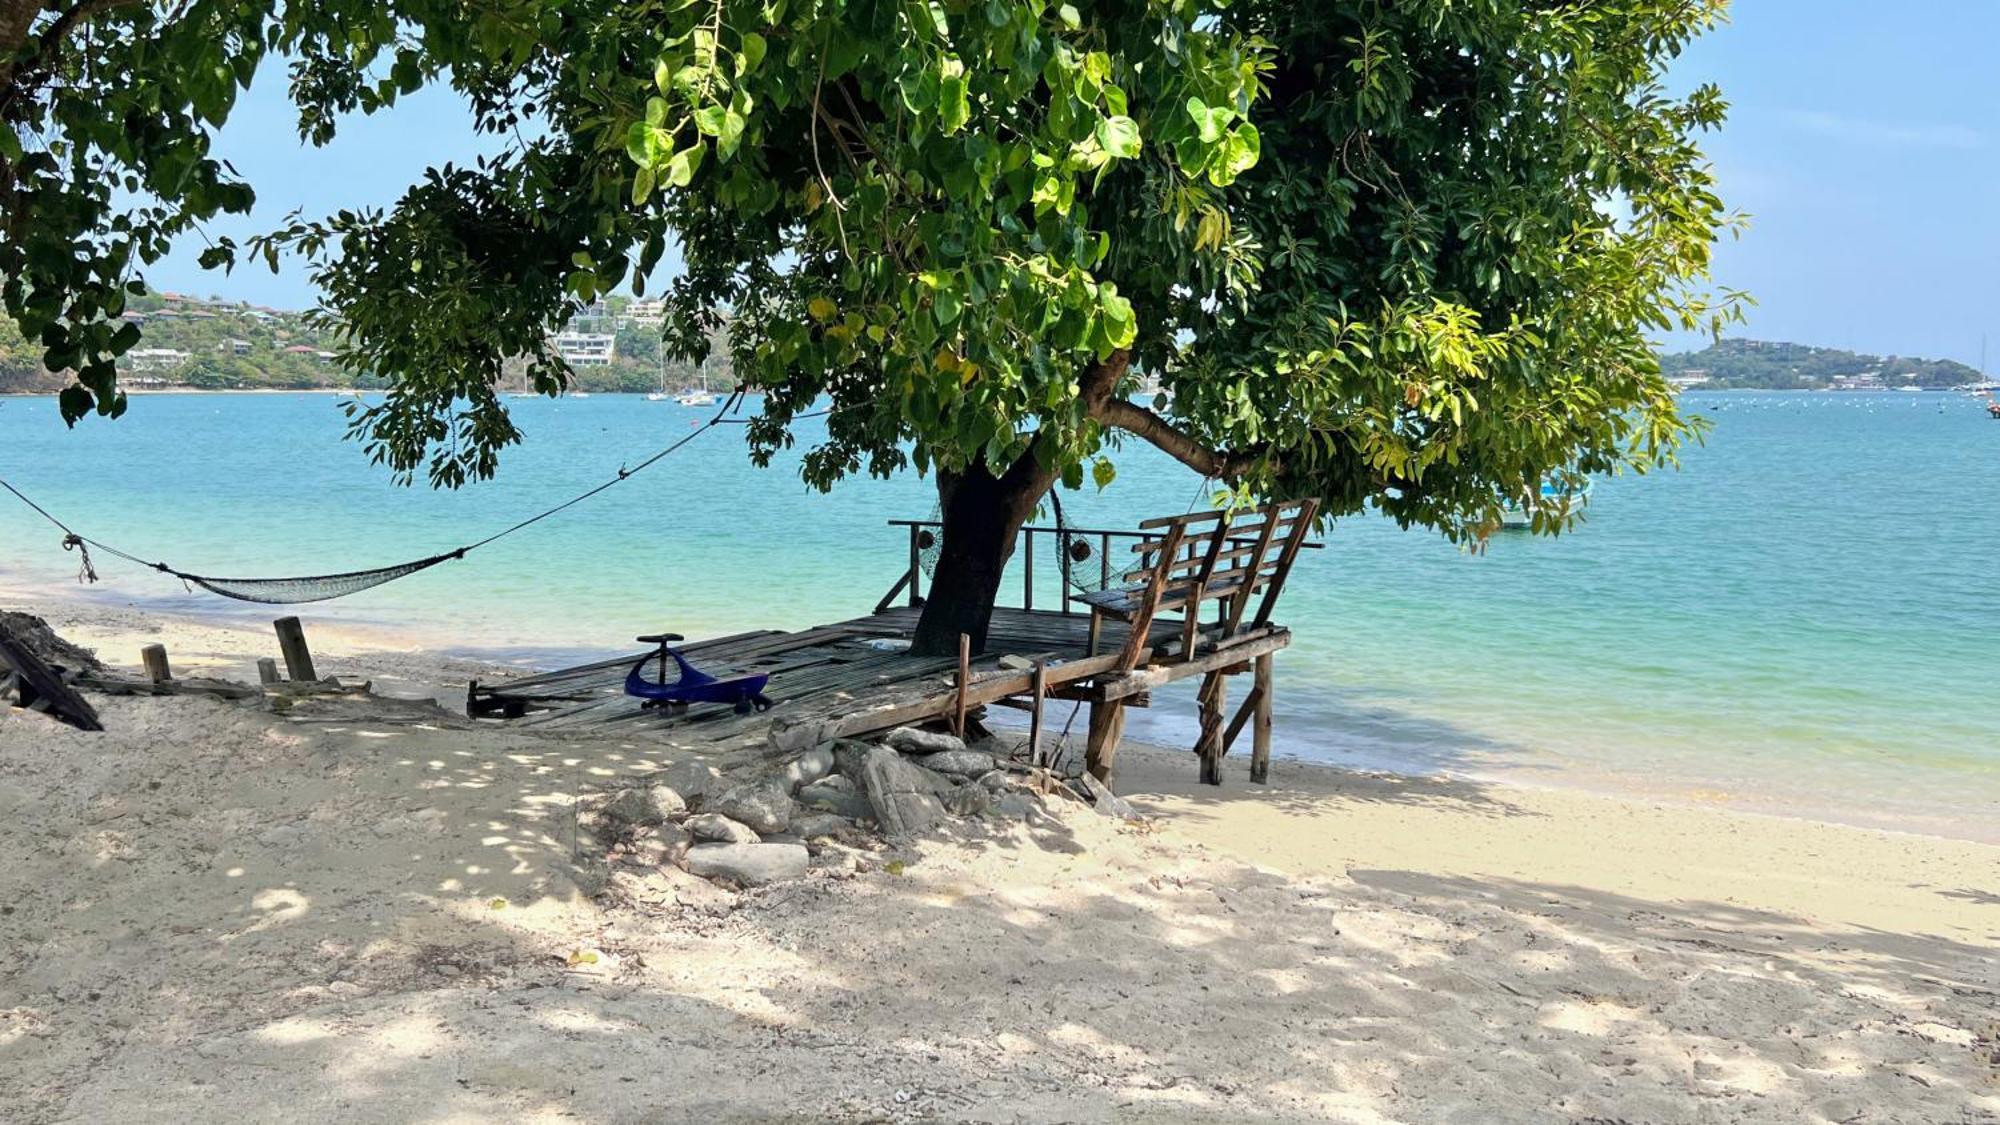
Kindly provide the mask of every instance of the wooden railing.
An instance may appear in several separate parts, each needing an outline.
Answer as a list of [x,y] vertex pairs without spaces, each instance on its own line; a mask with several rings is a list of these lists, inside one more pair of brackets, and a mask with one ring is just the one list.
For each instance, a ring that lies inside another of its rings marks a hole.
[[[1099,568],[1100,587],[1112,587],[1114,575],[1133,569],[1139,561],[1132,548],[1155,537],[1150,531],[1136,530],[1042,526],[1027,525],[1019,530],[1014,557],[1021,570],[1020,609],[1034,610],[1037,547],[1038,537],[1047,537],[1043,546],[1046,558],[1053,559],[1058,572],[1060,613],[1076,613],[1073,587],[1062,572],[1061,536],[1091,544],[1095,562]],[[921,606],[922,553],[942,531],[941,521],[896,519],[887,521],[889,526],[906,528],[908,536],[908,564],[904,573],[876,605],[875,612],[884,612],[902,595],[909,606]],[[1227,542],[1233,546],[1255,544],[1255,537],[1228,537]],[[1301,545],[1307,549],[1319,549],[1323,543],[1309,542]],[[1127,549],[1114,555],[1113,543]],[[1006,597],[1006,587],[1003,583],[1002,598]],[[1114,558],[1122,560],[1114,566]]]

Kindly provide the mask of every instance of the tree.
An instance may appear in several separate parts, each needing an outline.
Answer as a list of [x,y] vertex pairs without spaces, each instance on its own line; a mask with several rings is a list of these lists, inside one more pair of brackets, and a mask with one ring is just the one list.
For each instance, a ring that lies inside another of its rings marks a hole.
[[[1401,521],[1475,538],[1547,475],[1656,467],[1696,431],[1676,411],[1646,339],[1649,330],[1719,323],[1735,306],[1704,291],[1710,243],[1729,224],[1694,138],[1723,117],[1716,90],[1667,95],[1661,70],[1691,37],[1717,22],[1722,0],[1603,0],[1558,4],[1257,0],[667,0],[654,6],[526,0],[480,9],[407,0],[383,5],[265,7],[262,37],[289,55],[305,135],[324,140],[340,112],[381,109],[423,82],[449,80],[510,149],[471,168],[435,168],[393,207],[301,222],[213,257],[305,255],[325,296],[324,323],[347,334],[346,363],[393,378],[386,400],[355,415],[354,434],[393,469],[448,486],[491,472],[516,433],[492,385],[511,356],[548,392],[568,378],[547,331],[602,293],[644,288],[671,242],[686,264],[666,285],[668,353],[698,363],[726,314],[734,371],[768,393],[747,435],[760,464],[791,443],[790,420],[829,395],[828,438],[802,461],[810,484],[913,466],[937,478],[946,528],[917,647],[952,650],[961,631],[981,642],[1015,533],[1052,486],[1109,482],[1120,441],[1147,441],[1242,496],[1318,494],[1335,516],[1374,503]],[[1141,370],[1175,392],[1165,413],[1128,401]],[[84,368],[102,410],[107,377]]]

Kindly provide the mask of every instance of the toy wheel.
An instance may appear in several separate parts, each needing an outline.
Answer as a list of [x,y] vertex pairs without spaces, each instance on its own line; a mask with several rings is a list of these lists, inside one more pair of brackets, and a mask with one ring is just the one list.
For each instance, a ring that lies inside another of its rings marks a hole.
[[753,705],[753,700],[749,698],[745,698],[737,701],[734,706],[734,712],[739,715],[747,714],[751,712]]

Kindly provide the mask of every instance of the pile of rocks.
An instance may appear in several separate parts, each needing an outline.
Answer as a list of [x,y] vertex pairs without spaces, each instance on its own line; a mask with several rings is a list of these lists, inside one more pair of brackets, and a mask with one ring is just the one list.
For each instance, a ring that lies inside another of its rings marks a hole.
[[876,845],[877,837],[899,843],[952,817],[1027,820],[1043,810],[1032,772],[950,735],[905,727],[890,733],[879,745],[845,739],[820,746],[753,776],[729,776],[700,761],[683,761],[637,783],[578,797],[578,847],[585,862],[619,861],[649,866],[673,865],[695,875],[741,886],[755,886],[802,877],[814,866],[853,862],[854,852]]

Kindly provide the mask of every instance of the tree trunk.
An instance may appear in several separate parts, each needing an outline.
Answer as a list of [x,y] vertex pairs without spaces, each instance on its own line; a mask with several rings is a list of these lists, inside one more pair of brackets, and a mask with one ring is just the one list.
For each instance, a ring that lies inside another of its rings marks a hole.
[[939,475],[943,527],[939,552],[912,645],[914,654],[935,656],[956,655],[960,633],[969,636],[973,653],[984,652],[992,613],[1006,565],[1012,555],[1018,533],[1054,480],[1047,473],[1013,471],[997,477],[980,464],[960,473]]
[[[930,656],[956,656],[960,633],[969,636],[973,653],[984,652],[994,604],[1019,531],[1057,480],[1058,471],[1044,466],[1038,450],[1038,440],[997,477],[982,460],[960,473],[938,473],[943,525],[939,556],[912,644],[912,653]],[[1130,353],[1122,350],[1084,370],[1079,381],[1085,414],[1093,417],[1104,408],[1130,365]]]

